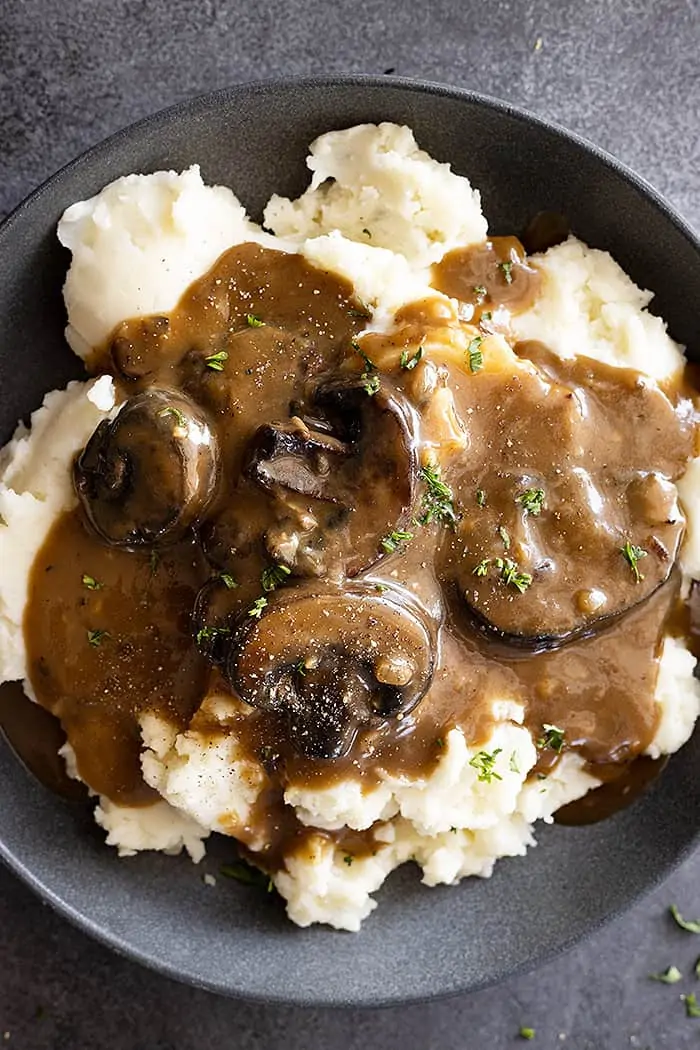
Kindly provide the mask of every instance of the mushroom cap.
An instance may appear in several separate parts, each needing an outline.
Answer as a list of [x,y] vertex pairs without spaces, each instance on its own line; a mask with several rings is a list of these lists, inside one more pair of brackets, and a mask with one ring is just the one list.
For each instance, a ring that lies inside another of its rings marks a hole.
[[127,400],[113,420],[100,423],[74,465],[74,486],[91,526],[109,544],[127,548],[176,542],[206,510],[216,487],[218,467],[218,445],[201,410],[181,394],[163,389],[152,389]]
[[406,525],[414,503],[418,468],[415,415],[407,400],[389,381],[383,379],[379,389],[371,396],[356,374],[329,379],[317,386],[309,401],[308,411],[284,423],[268,424],[258,429],[249,445],[244,467],[247,476],[275,495],[281,528],[270,530],[265,538],[272,558],[285,562],[289,551],[299,552],[288,566],[298,575],[337,576],[342,573],[353,578],[386,555],[380,541],[389,533]]
[[406,597],[392,591],[381,594],[356,586],[351,589],[326,591],[303,588],[276,593],[259,619],[246,618],[233,629],[225,673],[241,698],[251,705],[286,716],[292,748],[309,757],[331,759],[347,754],[359,729],[407,714],[419,703],[430,685],[434,664],[434,644],[423,618],[407,602]]

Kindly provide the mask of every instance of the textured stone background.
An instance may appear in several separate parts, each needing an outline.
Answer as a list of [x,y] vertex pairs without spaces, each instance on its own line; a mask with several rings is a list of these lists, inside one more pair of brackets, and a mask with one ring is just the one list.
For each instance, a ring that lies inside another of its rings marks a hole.
[[[257,0],[253,4],[208,0],[0,0],[0,216],[67,160],[120,127],[170,103],[235,81],[279,74],[344,71],[397,73],[454,83],[512,100],[582,133],[621,157],[663,191],[696,226],[700,224],[697,167],[700,151],[700,9],[696,0],[530,0],[431,0],[335,0],[324,5],[307,0]],[[648,899],[585,944],[541,970],[496,988],[439,1004],[378,1011],[311,1011],[234,1003],[172,983],[110,953],[64,923],[5,871],[0,869],[0,1044],[27,1050],[193,1050],[207,1047],[276,1050],[498,1050],[517,1045],[578,1050],[677,1050],[700,1046],[700,1019],[687,1019],[679,993],[700,989],[694,976],[671,988],[648,981],[648,974],[674,963],[690,974],[700,949],[700,940],[675,929],[665,911],[674,899],[686,911],[700,916],[700,856],[696,856]],[[536,1042],[527,1045],[516,1037],[521,1023],[537,1029]]]

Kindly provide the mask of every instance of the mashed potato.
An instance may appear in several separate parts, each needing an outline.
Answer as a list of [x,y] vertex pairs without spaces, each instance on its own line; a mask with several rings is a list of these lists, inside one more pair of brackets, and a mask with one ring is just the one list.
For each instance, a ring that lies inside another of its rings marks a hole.
[[[118,179],[91,200],[74,204],[59,223],[59,236],[73,256],[64,291],[69,320],[67,336],[75,352],[85,358],[122,319],[172,308],[189,284],[233,244],[247,240],[302,253],[312,264],[350,278],[360,299],[373,308],[372,328],[388,328],[399,305],[438,294],[429,287],[428,266],[452,248],[483,241],[488,231],[479,196],[466,179],[421,151],[409,129],[383,123],[322,135],[310,148],[311,185],[296,202],[273,196],[264,214],[269,234],[252,224],[229,188],[204,186],[198,168]],[[420,866],[425,885],[453,884],[470,874],[488,878],[498,857],[522,855],[535,843],[533,825],[597,785],[578,755],[568,752],[544,782],[529,776],[538,757],[520,705],[506,695],[494,702],[491,737],[479,746],[495,754],[498,779],[485,783],[472,763],[476,750],[458,729],[450,730],[433,773],[422,777],[397,776],[380,767],[370,788],[350,779],[320,789],[289,779],[283,796],[301,823],[317,831],[301,850],[290,849],[273,880],[296,924],[325,923],[339,929],[356,930],[376,905],[372,896],[393,869],[410,860]],[[153,714],[142,719],[144,778],[163,799],[151,808],[128,808],[100,798],[94,817],[122,856],[149,849],[173,853],[185,849],[196,862],[211,831],[234,836],[254,854],[265,846],[250,817],[267,781],[264,767],[244,755],[233,728],[242,703],[228,696],[208,696],[202,704],[206,730],[194,723],[181,734]],[[115,390],[108,377],[48,394],[27,430],[21,426],[0,457],[0,557],[7,568],[0,580],[0,679],[18,679],[26,676],[22,620],[32,562],[54,520],[74,503],[70,464],[99,421],[115,410]],[[684,364],[682,350],[669,338],[663,322],[646,311],[651,295],[638,289],[609,255],[572,238],[533,260],[544,276],[541,294],[532,308],[513,319],[514,338],[542,340],[563,357],[583,355],[660,380],[677,374]],[[654,757],[677,750],[689,738],[700,710],[700,688],[694,676],[695,660],[679,639],[665,639],[656,692],[661,718],[648,753]],[[678,487],[689,522],[681,563],[688,576],[700,573],[700,512],[697,459]],[[369,855],[350,857],[328,835],[341,829],[370,830],[375,846]],[[63,751],[71,770],[71,747]]]

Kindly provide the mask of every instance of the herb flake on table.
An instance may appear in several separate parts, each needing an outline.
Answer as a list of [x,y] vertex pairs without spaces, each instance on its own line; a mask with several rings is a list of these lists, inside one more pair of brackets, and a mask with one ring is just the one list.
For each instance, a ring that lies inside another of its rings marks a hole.
[[681,995],[681,1000],[684,1002],[686,1010],[686,1016],[692,1018],[700,1018],[700,1006],[697,1002],[695,993],[689,993]]
[[666,984],[674,984],[682,980],[682,975],[680,970],[674,965],[670,965],[665,971],[649,975],[649,979]]
[[521,1026],[519,1030],[519,1034],[520,1038],[527,1040],[533,1040],[535,1037],[535,1029],[525,1026]]
[[679,927],[687,932],[695,934],[700,934],[700,921],[686,920],[682,917],[676,905],[672,904],[669,909],[671,916]]

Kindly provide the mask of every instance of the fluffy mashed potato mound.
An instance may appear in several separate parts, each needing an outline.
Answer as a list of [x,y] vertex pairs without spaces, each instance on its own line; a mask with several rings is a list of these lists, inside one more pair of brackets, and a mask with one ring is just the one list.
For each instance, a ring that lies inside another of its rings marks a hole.
[[589,247],[574,236],[567,241],[530,258],[543,277],[542,291],[531,309],[513,317],[512,328],[518,340],[536,340],[544,343],[562,358],[585,356],[602,362],[636,370],[659,380],[670,378],[682,371],[684,364],[683,350],[668,336],[665,323],[646,309],[654,294],[639,289],[609,253]]
[[487,233],[487,223],[481,209],[480,196],[465,177],[453,173],[449,164],[438,162],[418,147],[412,131],[407,127],[386,123],[361,125],[324,134],[311,145],[307,164],[312,173],[311,185],[296,202],[274,195],[264,213],[264,225],[281,237],[299,241],[337,231],[349,239],[393,251],[404,256],[412,267],[423,268],[440,259],[451,248],[483,241]]
[[248,221],[245,210],[229,188],[204,185],[198,164],[181,173],[162,171],[149,175],[131,175],[115,180],[90,200],[77,202],[66,210],[58,226],[59,241],[72,252],[72,261],[64,287],[69,323],[65,334],[73,350],[84,358],[109,335],[118,323],[130,317],[172,310],[187,287],[212,266],[218,257],[231,245],[248,240],[270,241],[255,224]]
[[144,850],[160,851],[170,855],[178,855],[184,848],[195,863],[199,862],[205,854],[204,841],[211,832],[185,814],[171,806],[163,799],[148,807],[130,807],[117,805],[103,796],[94,812],[95,820],[106,832],[106,843],[117,848],[120,857],[132,856]]
[[22,626],[32,564],[50,529],[60,514],[74,506],[77,501],[73,490],[71,466],[74,455],[86,442],[100,421],[110,414],[115,405],[115,393],[111,377],[104,376],[89,383],[73,382],[66,389],[47,393],[41,407],[32,414],[29,429],[21,423],[11,440],[0,453],[0,521],[4,522],[0,534],[0,681],[16,680],[26,677],[26,656]]

